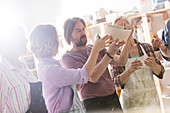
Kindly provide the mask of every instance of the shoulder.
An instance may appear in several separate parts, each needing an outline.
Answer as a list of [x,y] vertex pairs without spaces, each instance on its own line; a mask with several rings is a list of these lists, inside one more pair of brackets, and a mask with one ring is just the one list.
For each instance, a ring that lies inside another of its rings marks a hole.
[[47,77],[48,79],[49,73],[55,73],[59,71],[62,66],[60,65],[59,60],[57,64],[57,62],[49,62],[39,61],[37,72],[39,77],[42,81],[43,78],[45,80]]

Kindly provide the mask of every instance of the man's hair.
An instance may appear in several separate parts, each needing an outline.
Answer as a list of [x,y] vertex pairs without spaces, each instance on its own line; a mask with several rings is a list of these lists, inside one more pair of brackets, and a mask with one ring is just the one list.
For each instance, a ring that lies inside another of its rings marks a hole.
[[115,25],[117,21],[123,19],[121,20],[125,20],[130,24],[131,24],[131,20],[127,17],[125,16],[118,16],[113,20],[112,24]]
[[66,41],[70,46],[71,42],[71,38],[70,40],[75,24],[79,21],[86,27],[85,21],[82,19],[77,17],[73,17],[75,18],[68,19],[65,21],[64,26],[64,37]]
[[54,55],[54,52],[58,51],[59,42],[58,41],[58,36],[56,30],[57,29],[53,26],[51,25],[38,25],[38,26],[34,28],[30,35],[30,48],[31,50],[37,58],[52,57],[50,56]]

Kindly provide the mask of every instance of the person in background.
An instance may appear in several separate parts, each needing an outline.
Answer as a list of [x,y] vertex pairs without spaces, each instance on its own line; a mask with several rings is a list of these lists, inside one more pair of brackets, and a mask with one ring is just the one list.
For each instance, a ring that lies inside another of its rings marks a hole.
[[48,113],[79,113],[84,113],[83,105],[82,104],[78,96],[77,91],[76,84],[82,84],[87,83],[87,81],[91,79],[91,76],[94,70],[96,60],[100,50],[104,49],[105,47],[109,46],[112,41],[110,36],[106,36],[102,39],[100,39],[96,40],[96,41],[89,58],[82,68],[80,69],[64,69],[61,65],[59,61],[54,59],[53,57],[58,53],[58,49],[59,43],[57,34],[56,29],[54,26],[50,25],[38,25],[38,26],[34,28],[30,35],[30,46],[32,51],[37,58],[39,63],[38,66],[38,71],[37,69],[39,79],[42,81],[43,89],[43,93],[48,111]]
[[0,34],[0,113],[47,113],[46,106],[45,108],[45,103],[42,96],[42,92],[41,88],[42,86],[41,82],[38,82],[38,81],[29,70],[27,65],[19,59],[19,58],[27,52],[26,45],[25,30],[22,26],[14,24],[9,24],[11,25],[0,26],[1,31]]
[[[130,44],[128,40],[125,46],[124,52],[122,52],[121,56],[115,56],[115,54],[119,47],[123,45],[125,42],[123,41],[118,43],[118,39],[114,39],[115,41],[109,48],[107,52],[104,48],[99,54],[96,64],[94,72],[93,71],[92,76],[89,80],[87,84],[83,84],[78,87],[80,92],[80,95],[84,103],[87,112],[103,112],[101,113],[108,112],[113,112],[118,111],[122,112],[122,109],[120,105],[119,99],[116,93],[115,88],[115,84],[113,84],[108,68],[108,64],[113,63],[111,64],[116,64],[123,65],[126,63],[126,59],[128,51],[128,47]],[[85,31],[86,27],[85,22],[82,18],[74,17],[66,20],[64,26],[64,33],[65,39],[69,45],[71,44],[73,45],[71,50],[66,52],[63,56],[62,59],[64,67],[67,68],[71,69],[82,68],[83,66],[86,62],[90,55],[93,46],[91,45],[86,45],[87,41],[87,39]],[[76,75],[79,76],[81,75]]]
[[162,40],[156,37],[152,39],[152,45],[155,51],[156,50],[160,50],[162,56],[165,60],[170,61],[170,30],[169,32],[170,28],[170,18],[169,18],[166,23],[165,27],[162,33]]
[[[132,113],[130,112],[137,113],[139,112],[144,113],[151,113],[154,109],[158,110],[156,112],[160,113],[160,104],[156,88],[153,77],[153,74],[157,76],[158,78],[162,79],[163,77],[164,72],[164,68],[156,57],[152,48],[152,46],[147,43],[141,43],[139,42],[135,39],[131,38],[131,47],[129,53],[129,57],[127,62],[125,66],[113,66],[112,72],[112,76],[114,76],[114,84],[115,82],[117,88],[122,88],[121,92],[120,101],[124,112],[127,113]],[[131,26],[131,24],[130,20],[126,17],[119,17],[113,22],[115,26]],[[121,50],[120,49],[117,54],[121,54]],[[119,80],[121,81],[117,81],[117,78],[121,79]]]

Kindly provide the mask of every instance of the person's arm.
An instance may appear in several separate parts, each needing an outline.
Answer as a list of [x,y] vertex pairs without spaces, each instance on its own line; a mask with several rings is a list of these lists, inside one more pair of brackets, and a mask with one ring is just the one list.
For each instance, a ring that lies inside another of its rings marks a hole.
[[124,86],[132,73],[137,70],[141,69],[141,66],[144,64],[140,63],[142,62],[136,59],[135,61],[134,59],[133,63],[132,61],[130,65],[127,69],[123,69],[126,67],[122,66],[115,66],[113,67],[114,71],[114,75],[113,80],[115,84],[118,89],[123,89],[124,87]]
[[96,61],[98,57],[100,51],[104,49],[106,47],[112,45],[110,44],[112,40],[110,40],[106,42],[105,41],[112,38],[111,37],[111,36],[106,35],[106,36],[101,39],[96,40],[96,41],[93,47],[89,57],[87,61],[84,66],[86,69],[88,73],[88,77],[90,81],[91,79],[93,82],[94,78],[94,74],[93,74],[95,69],[96,69],[95,65],[96,67]]
[[152,45],[154,50],[158,49],[159,47],[161,51],[161,52],[164,57],[170,57],[170,51],[164,44],[161,39],[160,39],[156,37],[155,36],[152,40]]
[[130,47],[132,40],[134,40],[133,37],[133,31],[135,30],[132,29],[131,33],[128,39],[125,44],[125,46],[124,46],[122,51],[120,55],[118,55],[114,54],[114,61],[113,61],[109,64],[120,66],[124,66],[126,63],[128,58]]
[[[101,39],[97,40],[94,45],[91,52],[89,57],[85,64],[84,65],[82,69],[65,69],[60,66],[55,66],[49,67],[47,72],[46,76],[48,76],[47,80],[54,84],[54,85],[62,87],[63,86],[71,85],[76,84],[82,84],[87,83],[87,80],[85,80],[86,78],[84,76],[85,72],[88,76],[89,81],[90,80],[96,64],[97,59],[99,52],[100,51],[106,47],[111,45],[109,44],[111,41],[112,40],[108,40],[112,37],[107,35]],[[78,66],[80,62],[73,62],[75,66]],[[81,66],[83,64],[82,62]],[[70,57],[65,57],[68,58]],[[54,79],[55,78],[57,79]]]
[[120,74],[122,74],[125,70],[125,66],[112,66],[111,73],[111,75],[113,79],[113,81],[117,89],[122,89],[125,87],[121,85],[120,80]]
[[151,68],[153,72],[153,75],[154,73],[157,77],[162,79],[163,78],[164,70],[165,72],[164,68],[159,60],[156,56],[153,49],[152,50],[152,46],[149,44],[145,44],[145,48],[147,48],[148,52],[147,50],[148,57],[145,61],[144,60],[145,64]]
[[96,83],[103,74],[106,69],[108,66],[108,65],[112,60],[109,56],[105,55],[102,59],[96,66],[92,75],[91,80],[88,81],[95,83]]
[[159,49],[161,49],[161,51],[162,55],[166,57],[170,58],[170,51],[165,45]]
[[[92,76],[92,80],[89,81],[95,83],[96,83],[102,75],[108,66],[108,64],[121,65],[125,65],[126,62],[128,57],[129,49],[131,42],[131,38],[134,38],[132,37],[133,29],[131,33],[131,34],[126,43],[122,53],[118,58],[116,54],[115,56],[115,54],[119,48],[120,47],[124,44],[124,41],[120,42],[117,42],[120,40],[116,39],[115,42],[114,41],[113,45],[109,46],[109,48],[107,52],[109,53],[107,54],[105,54],[105,55],[101,61],[96,65],[94,72]],[[113,59],[111,58],[110,57],[110,56],[114,58]]]
[[114,62],[111,63],[111,64],[119,66],[124,66],[126,63],[128,58],[130,47],[131,41],[130,41],[132,37],[128,39],[120,55],[116,55],[115,53],[114,58]]
[[127,81],[132,73],[137,70],[141,69],[141,66],[143,66],[142,62],[136,59],[132,62],[131,62],[130,66],[126,69],[125,70],[121,75],[120,73],[120,81],[121,85],[124,85]]
[[[111,49],[113,50],[108,51],[108,54],[105,54],[101,61],[97,64],[92,75],[91,80],[88,81],[95,83],[96,83],[103,74],[106,69],[107,69],[108,65],[108,63],[109,65],[111,61],[115,59],[110,58],[118,51],[116,50],[120,49],[118,48],[124,44],[124,42],[119,42],[118,44],[118,39],[116,39],[109,47],[109,48],[113,48]],[[109,54],[110,51],[112,52],[111,56],[110,53]]]
[[0,81],[4,81],[2,82],[0,82],[1,85],[0,86],[1,91],[0,92],[0,97],[4,97],[2,98],[0,98],[0,104],[1,102],[0,107],[0,113],[4,113],[5,109],[5,104],[6,106],[5,102],[6,104],[6,97],[7,91],[3,90],[6,89],[8,89],[8,85],[6,85],[4,84],[8,82],[6,81],[4,76],[2,71],[1,73],[0,71],[0,77],[1,75],[0,80]]
[[153,73],[159,77],[159,78],[163,78],[163,74],[162,69],[163,67],[155,61],[155,59],[152,54],[151,52],[150,55],[144,62],[144,63],[152,69]]

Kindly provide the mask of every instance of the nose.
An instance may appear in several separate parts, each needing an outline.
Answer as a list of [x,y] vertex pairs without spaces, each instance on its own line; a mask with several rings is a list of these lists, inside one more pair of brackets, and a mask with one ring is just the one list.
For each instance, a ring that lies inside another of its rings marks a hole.
[[86,33],[86,31],[85,30],[81,30],[81,35],[85,35]]

